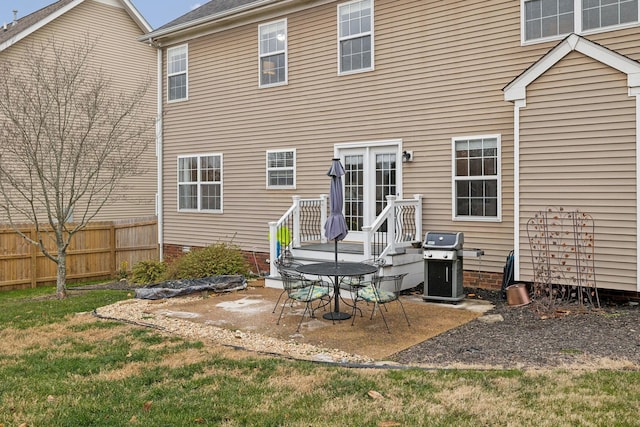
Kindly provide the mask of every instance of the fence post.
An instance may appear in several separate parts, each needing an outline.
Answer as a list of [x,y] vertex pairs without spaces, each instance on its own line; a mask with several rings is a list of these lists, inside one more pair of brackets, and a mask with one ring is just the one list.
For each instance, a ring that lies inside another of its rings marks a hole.
[[[31,248],[31,287],[36,289],[37,285],[37,277],[38,273],[37,268],[37,257],[38,249],[35,245],[28,243]],[[37,233],[35,228],[31,228],[30,233],[31,240],[37,241]]]
[[117,263],[117,247],[115,226],[112,222],[109,228],[110,238],[111,268],[111,276],[114,277],[118,268]]

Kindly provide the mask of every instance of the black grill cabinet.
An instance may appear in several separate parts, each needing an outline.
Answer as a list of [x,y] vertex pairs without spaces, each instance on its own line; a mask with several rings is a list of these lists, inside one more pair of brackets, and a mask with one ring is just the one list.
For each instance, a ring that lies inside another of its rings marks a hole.
[[423,245],[424,263],[424,284],[423,299],[456,302],[464,299],[463,284],[463,248],[464,236],[462,232],[431,232],[426,233]]

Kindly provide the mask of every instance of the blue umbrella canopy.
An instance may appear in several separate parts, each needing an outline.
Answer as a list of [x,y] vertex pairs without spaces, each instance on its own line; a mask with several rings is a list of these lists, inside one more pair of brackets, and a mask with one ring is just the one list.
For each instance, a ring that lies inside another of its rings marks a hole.
[[329,196],[330,206],[330,214],[325,224],[325,234],[328,239],[337,241],[345,238],[348,232],[345,218],[342,212],[343,208],[344,198],[342,184],[342,176],[346,173],[339,159],[333,159],[332,163],[327,175],[331,177],[331,183]]

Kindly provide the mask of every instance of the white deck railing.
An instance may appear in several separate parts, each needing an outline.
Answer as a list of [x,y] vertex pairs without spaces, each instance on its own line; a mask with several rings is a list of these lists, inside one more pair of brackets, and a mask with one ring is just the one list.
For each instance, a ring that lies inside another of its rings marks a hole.
[[387,205],[370,226],[362,226],[364,237],[364,259],[380,258],[390,254],[396,253],[398,248],[410,246],[414,242],[422,239],[422,195],[416,194],[413,199],[397,200],[395,196],[387,196]]
[[[363,259],[381,258],[387,255],[396,253],[398,248],[410,246],[412,242],[422,240],[422,195],[414,195],[413,199],[397,200],[395,196],[387,196],[387,204],[384,209],[371,225],[361,227],[365,238],[363,244],[364,250]],[[304,242],[327,243],[323,225],[327,221],[328,203],[328,195],[322,195],[316,199],[303,199],[298,196],[293,196],[293,204],[279,220],[269,224],[270,276],[277,277],[277,271],[273,263],[284,251],[301,247]]]

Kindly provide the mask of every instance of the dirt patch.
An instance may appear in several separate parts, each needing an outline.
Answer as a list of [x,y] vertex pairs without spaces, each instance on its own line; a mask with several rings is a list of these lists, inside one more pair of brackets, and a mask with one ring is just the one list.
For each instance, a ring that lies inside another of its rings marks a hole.
[[[532,370],[562,367],[574,369],[640,369],[640,307],[632,304],[620,304],[604,301],[601,310],[566,304],[556,312],[542,315],[534,303],[519,307],[510,307],[498,292],[476,289],[465,289],[474,296],[457,305],[437,303],[426,303],[416,294],[403,296],[411,324],[410,328],[396,307],[391,306],[388,318],[392,334],[387,333],[378,313],[369,321],[370,308],[363,306],[365,317],[357,317],[353,327],[350,320],[334,324],[321,318],[323,312],[319,310],[317,319],[304,319],[300,335],[295,332],[302,310],[302,306],[286,307],[281,325],[275,325],[279,311],[272,313],[279,290],[267,288],[250,289],[227,295],[200,295],[151,303],[129,300],[107,307],[109,315],[164,329],[169,332],[215,344],[312,360],[363,363],[375,363],[379,361],[431,368],[515,368]],[[464,306],[470,301],[477,305]]]
[[353,326],[351,319],[335,323],[322,318],[323,310],[317,311],[316,318],[305,317],[298,334],[296,329],[304,308],[302,304],[286,305],[279,326],[277,320],[283,301],[273,311],[281,291],[269,288],[249,288],[245,291],[216,295],[172,299],[154,303],[137,300],[130,300],[97,310],[99,315],[130,320],[169,329],[183,335],[205,337],[210,336],[222,344],[316,360],[366,362],[386,360],[392,355],[478,317],[482,313],[465,309],[464,304],[456,308],[439,304],[426,303],[419,297],[402,297],[411,325],[407,325],[398,303],[390,303],[385,315],[391,331],[387,332],[381,314],[376,312],[370,320],[372,305],[360,304],[363,316],[357,314]]

